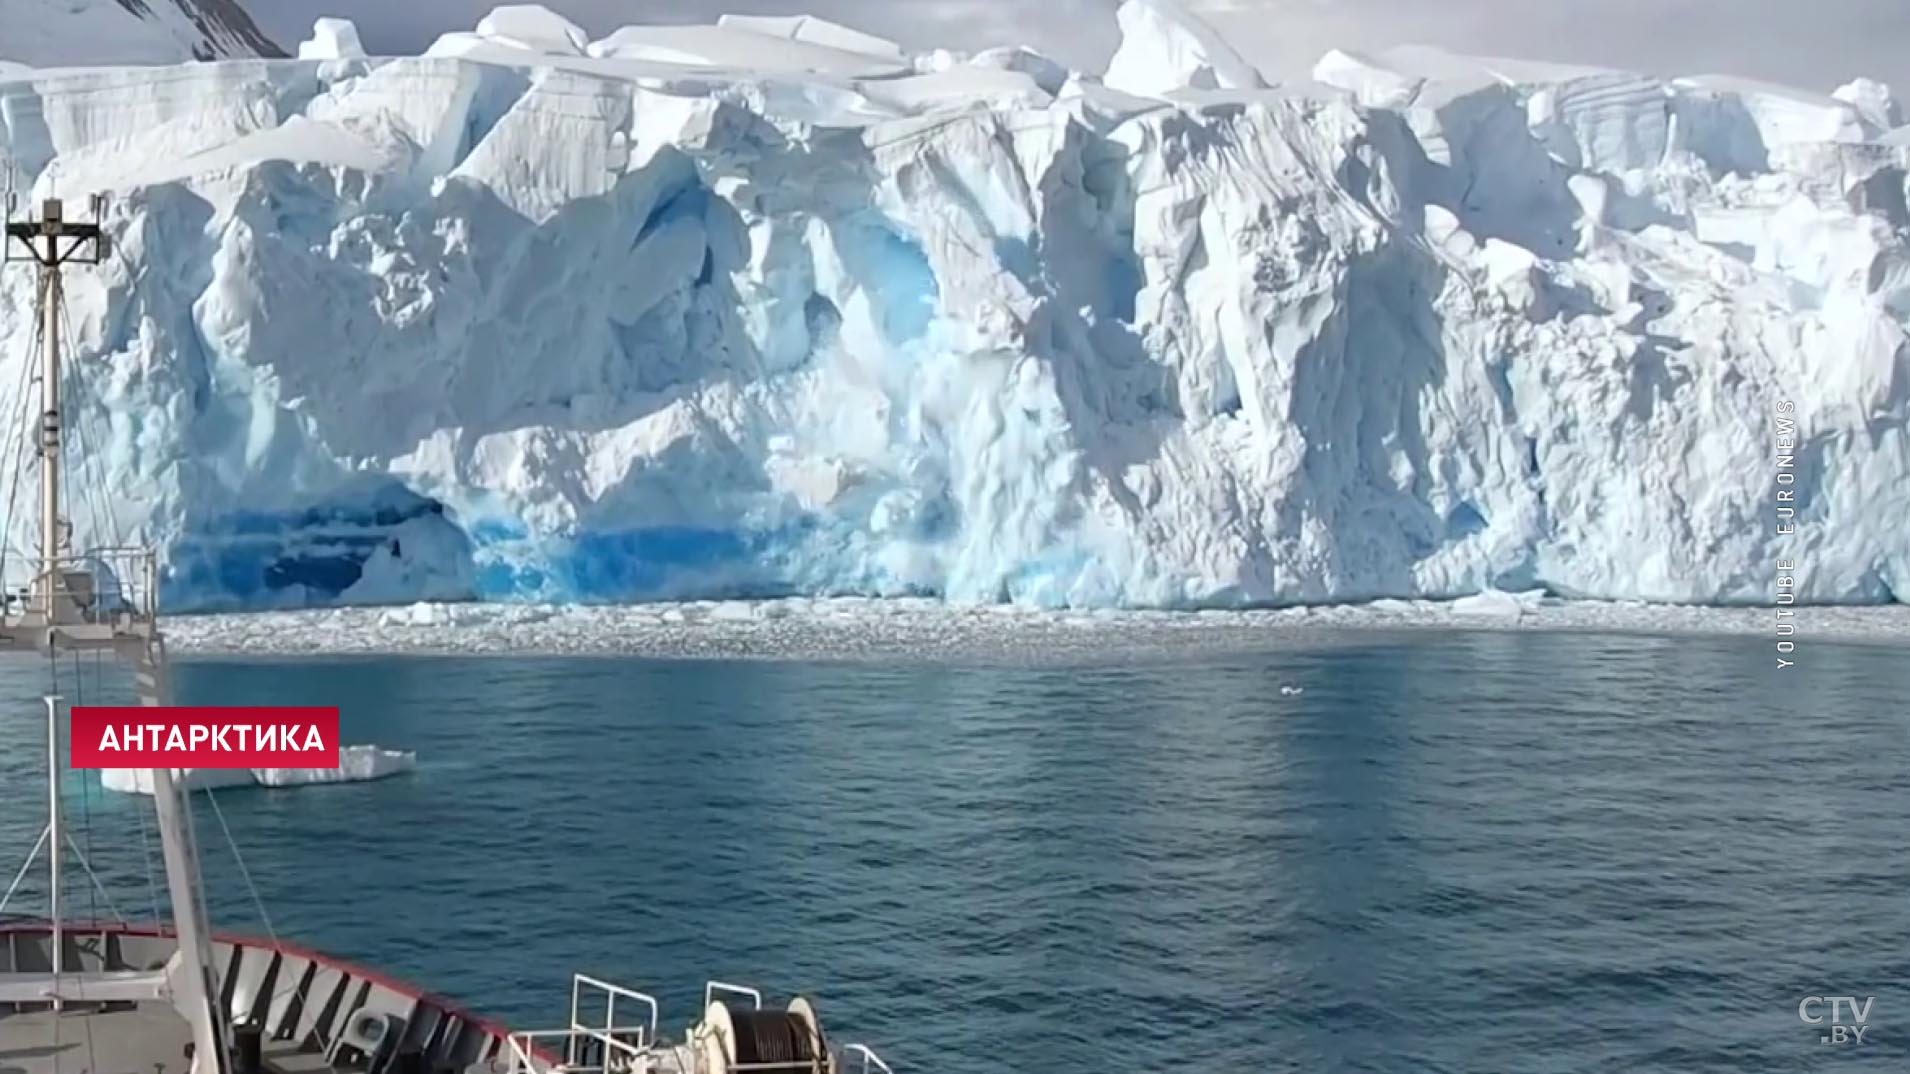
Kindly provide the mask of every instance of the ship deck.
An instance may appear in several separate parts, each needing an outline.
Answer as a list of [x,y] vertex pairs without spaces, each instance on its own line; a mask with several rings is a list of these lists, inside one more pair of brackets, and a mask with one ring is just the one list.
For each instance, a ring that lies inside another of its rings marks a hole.
[[0,1074],[182,1074],[189,1069],[184,1049],[191,1036],[184,1020],[167,1004],[144,1003],[130,1009],[54,1012],[47,1010],[0,1014]]
[[[184,1056],[190,1034],[187,1025],[169,1005],[148,1003],[128,1009],[54,1013],[45,1010],[19,1014],[0,1013],[0,1074],[185,1074],[190,1067]],[[324,1074],[333,1070],[320,1053],[298,1048],[290,1042],[272,1042],[262,1050],[266,1074]]]

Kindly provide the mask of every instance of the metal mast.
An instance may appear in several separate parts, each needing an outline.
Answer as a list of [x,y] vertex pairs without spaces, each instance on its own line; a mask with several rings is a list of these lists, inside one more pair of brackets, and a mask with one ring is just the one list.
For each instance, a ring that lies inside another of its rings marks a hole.
[[63,308],[62,266],[69,263],[98,264],[110,255],[110,244],[97,221],[104,200],[97,196],[93,200],[95,222],[65,221],[63,204],[57,197],[44,200],[39,221],[8,221],[6,261],[33,261],[41,268],[38,291],[44,344],[41,350],[39,435],[38,440],[41,474],[40,555],[33,593],[39,608],[50,611],[62,586],[61,565],[68,529],[60,514],[62,422],[61,312]]
[[[37,263],[42,334],[38,443],[41,466],[40,550],[29,601],[24,611],[0,610],[0,631],[10,643],[33,639],[42,647],[105,648],[136,654],[138,692],[143,705],[163,705],[170,701],[163,646],[157,627],[156,576],[150,551],[137,558],[144,571],[144,596],[138,609],[104,611],[98,606],[88,557],[74,556],[67,546],[71,528],[61,516],[63,265],[100,263],[110,256],[110,243],[99,222],[105,199],[95,195],[91,222],[66,221],[63,203],[55,197],[43,201],[39,220],[12,221],[9,195],[5,260]],[[177,965],[167,990],[193,1032],[194,1070],[200,1074],[225,1074],[231,1063],[212,970],[210,939],[199,881],[199,861],[191,830],[189,802],[167,767],[152,770],[154,799],[178,944]],[[80,975],[63,975],[63,943],[59,904],[59,853],[64,834],[60,828],[58,697],[49,694],[49,804],[53,870],[51,902],[55,1007],[69,986],[76,994],[103,995]]]
[[[41,408],[38,442],[41,471],[40,552],[32,589],[34,606],[53,609],[62,576],[63,533],[60,514],[61,418],[60,312],[62,308],[61,265],[68,261],[97,263],[109,252],[97,222],[82,224],[64,221],[62,202],[52,198],[45,202],[38,222],[7,222],[7,260],[24,260],[15,254],[16,241],[39,264],[38,299],[42,323]],[[64,970],[64,941],[61,908],[63,829],[61,811],[61,785],[57,694],[46,695],[48,742],[49,917],[52,941],[51,968],[56,983]],[[58,995],[53,1000],[55,1011],[62,1008]]]

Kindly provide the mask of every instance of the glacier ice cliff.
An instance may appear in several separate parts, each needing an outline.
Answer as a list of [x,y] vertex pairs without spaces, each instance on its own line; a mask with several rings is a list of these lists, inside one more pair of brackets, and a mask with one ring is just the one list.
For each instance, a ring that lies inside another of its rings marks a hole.
[[[1828,97],[1721,78],[1675,80],[1411,51],[1323,57],[1310,83],[1274,85],[1171,2],[1128,0],[1125,41],[1105,77],[1072,72],[1027,49],[919,55],[820,19],[728,18],[716,26],[629,27],[598,41],[539,7],[506,7],[416,58],[365,58],[348,24],[324,23],[299,57],[158,68],[0,71],[0,162],[36,195],[108,191],[120,258],[67,284],[78,350],[69,423],[102,459],[110,502],[74,518],[81,543],[111,526],[163,544],[172,607],[249,607],[466,598],[612,600],[791,593],[904,595],[1078,606],[1315,602],[1545,588],[1563,596],[1725,603],[1769,601],[1776,561],[1788,558],[1810,602],[1891,602],[1910,591],[1910,365],[1906,361],[1909,130],[1887,88],[1864,81]],[[32,339],[30,278],[13,271],[0,289],[0,404],[11,419]],[[1774,413],[1794,403],[1796,484],[1779,490]],[[1796,534],[1779,533],[1778,492],[1794,492]]]

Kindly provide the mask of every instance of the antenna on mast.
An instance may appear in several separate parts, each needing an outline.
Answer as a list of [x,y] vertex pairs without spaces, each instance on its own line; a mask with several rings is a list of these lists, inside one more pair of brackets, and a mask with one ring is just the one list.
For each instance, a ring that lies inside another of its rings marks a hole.
[[5,262],[33,261],[40,269],[44,345],[41,351],[39,437],[41,468],[40,557],[33,585],[34,603],[51,619],[63,586],[61,564],[67,529],[60,514],[62,425],[61,337],[63,302],[62,267],[68,263],[99,264],[109,256],[110,244],[98,222],[68,221],[60,198],[47,198],[42,202],[39,220],[7,221]]

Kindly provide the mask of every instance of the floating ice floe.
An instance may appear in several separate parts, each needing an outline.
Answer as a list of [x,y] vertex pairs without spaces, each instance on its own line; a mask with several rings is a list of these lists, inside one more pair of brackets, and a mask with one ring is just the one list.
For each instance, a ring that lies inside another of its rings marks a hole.
[[[243,787],[254,786],[280,788],[309,785],[373,781],[412,772],[416,766],[415,752],[388,750],[369,745],[341,746],[338,768],[184,769],[174,770],[175,779],[189,789]],[[150,795],[153,791],[151,769],[104,769],[101,776],[103,786],[109,790]]]

